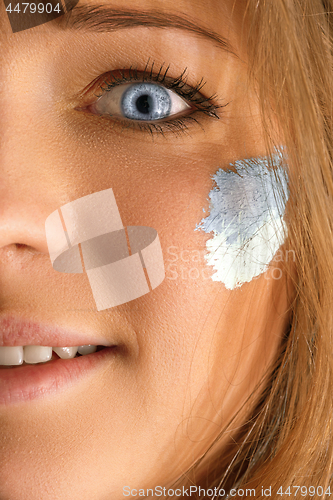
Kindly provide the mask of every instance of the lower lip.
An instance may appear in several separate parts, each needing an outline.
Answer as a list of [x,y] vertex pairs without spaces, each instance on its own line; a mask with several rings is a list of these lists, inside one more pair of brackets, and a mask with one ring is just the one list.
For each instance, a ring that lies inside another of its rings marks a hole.
[[94,353],[67,360],[59,359],[53,360],[43,364],[18,366],[11,369],[0,369],[0,406],[29,401],[55,393],[59,390],[69,386],[78,381],[102,364],[106,360],[112,359],[117,351],[115,346],[106,348]]

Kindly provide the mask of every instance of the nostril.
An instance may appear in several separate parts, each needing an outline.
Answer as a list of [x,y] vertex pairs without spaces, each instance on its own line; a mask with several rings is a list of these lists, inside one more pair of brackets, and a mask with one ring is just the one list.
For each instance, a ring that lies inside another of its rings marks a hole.
[[27,258],[31,260],[31,257],[41,253],[34,248],[28,245],[20,243],[12,243],[14,244],[7,245],[1,248],[0,249],[0,259],[2,263],[8,262],[12,265],[16,263],[19,264],[26,261]]
[[24,252],[25,254],[27,253],[32,254],[41,253],[32,247],[28,245],[19,243],[15,243],[14,245],[16,250],[20,252]]

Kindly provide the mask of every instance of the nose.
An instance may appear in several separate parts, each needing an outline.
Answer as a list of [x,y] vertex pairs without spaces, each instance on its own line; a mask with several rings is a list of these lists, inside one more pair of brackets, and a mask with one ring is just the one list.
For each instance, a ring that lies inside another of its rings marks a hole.
[[4,188],[2,187],[0,191],[0,250],[13,245],[20,246],[24,246],[37,252],[48,253],[45,234],[44,223],[44,212],[41,208],[41,202],[37,204],[36,200],[32,199],[32,194],[26,193],[26,196],[18,198],[14,192],[8,189],[5,196],[3,194]]
[[47,140],[42,135],[38,136],[38,127],[34,130],[32,122],[29,127],[22,127],[22,123],[18,124],[11,120],[4,121],[0,126],[0,250],[15,245],[25,246],[30,251],[48,254],[48,250],[45,231],[45,221],[48,216],[63,203],[63,199],[59,200],[61,191],[57,177],[55,161],[51,158],[46,148]]
[[19,245],[41,253],[48,254],[48,249],[45,230],[45,221],[51,213],[64,203],[63,197],[66,193],[57,174],[56,161],[50,155],[47,146],[49,139],[38,134],[38,128],[32,131],[28,128],[24,131],[21,127],[10,124],[0,139],[0,249],[13,245]]
[[[68,200],[58,199],[65,195],[64,184],[59,176],[56,157],[57,143],[56,133],[50,129],[50,110],[42,99],[43,93],[40,81],[43,77],[33,79],[34,72],[42,75],[42,62],[34,56],[32,48],[25,44],[16,46],[13,42],[7,44],[0,58],[1,66],[0,107],[1,111],[0,130],[0,246],[1,252],[9,247],[13,250],[15,245],[39,253],[48,254],[48,250],[45,231],[45,221],[49,214]],[[27,57],[31,64],[26,63]]]

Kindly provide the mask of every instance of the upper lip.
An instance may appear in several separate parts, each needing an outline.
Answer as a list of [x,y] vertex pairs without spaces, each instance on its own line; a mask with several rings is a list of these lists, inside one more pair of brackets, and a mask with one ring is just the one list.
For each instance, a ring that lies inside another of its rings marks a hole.
[[0,346],[21,346],[34,345],[58,347],[66,347],[86,345],[95,345],[112,346],[113,344],[105,339],[97,338],[94,334],[90,337],[74,330],[68,329],[54,325],[41,323],[30,320],[24,320],[21,318],[13,316],[0,317]]

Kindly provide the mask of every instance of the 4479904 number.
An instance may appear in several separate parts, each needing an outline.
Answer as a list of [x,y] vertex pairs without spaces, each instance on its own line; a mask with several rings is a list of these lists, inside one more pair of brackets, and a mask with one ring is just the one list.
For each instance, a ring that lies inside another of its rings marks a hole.
[[63,11],[62,10],[60,3],[53,5],[50,3],[43,4],[45,3],[17,3],[13,9],[11,2],[6,8],[6,11],[10,13],[14,13],[14,12],[23,14],[27,13],[32,14],[38,13],[41,14],[45,13],[50,14],[55,12],[59,14]]

